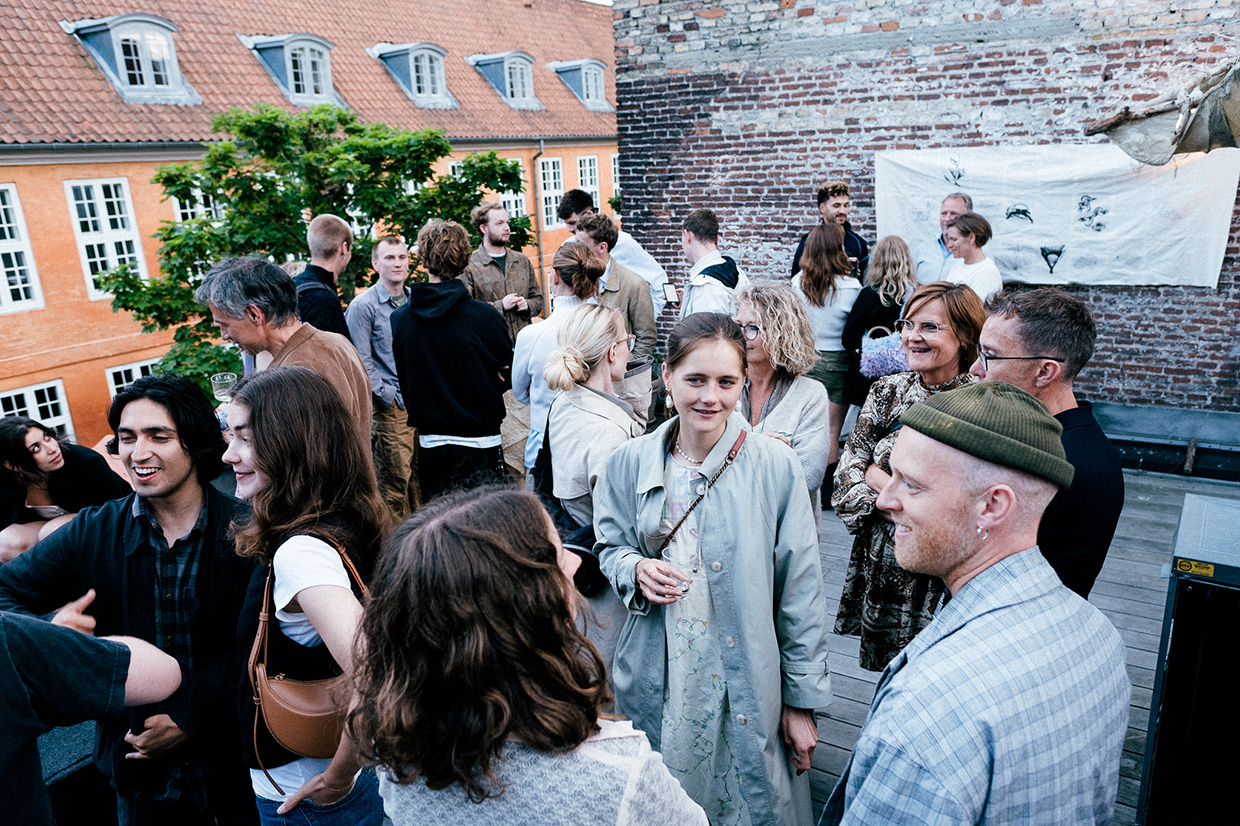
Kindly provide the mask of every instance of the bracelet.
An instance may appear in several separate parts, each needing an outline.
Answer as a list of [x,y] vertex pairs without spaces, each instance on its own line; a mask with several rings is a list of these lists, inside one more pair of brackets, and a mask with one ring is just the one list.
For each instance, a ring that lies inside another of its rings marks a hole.
[[348,792],[354,786],[354,780],[350,779],[348,785],[344,787],[336,787],[330,786],[327,782],[325,773],[321,773],[323,788],[328,791],[335,792]]

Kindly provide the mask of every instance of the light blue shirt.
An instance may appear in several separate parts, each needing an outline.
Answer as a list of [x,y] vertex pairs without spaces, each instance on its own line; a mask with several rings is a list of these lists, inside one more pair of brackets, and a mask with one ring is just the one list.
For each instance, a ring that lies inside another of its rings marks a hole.
[[932,621],[883,671],[867,720],[848,763],[824,810],[819,826],[839,824],[1110,824],[1117,795],[1119,765],[1128,721],[1131,686],[1125,669],[1126,651],[1117,630],[1096,608],[1065,588],[1036,546],[998,561],[965,584]]
[[530,407],[530,429],[526,444],[524,461],[527,469],[534,466],[541,445],[551,405],[560,392],[549,388],[543,378],[543,371],[548,355],[558,347],[557,331],[571,311],[586,302],[574,296],[554,296],[552,314],[544,321],[527,326],[518,333],[514,349],[512,372],[512,387],[515,400]]
[[409,287],[403,288],[403,296],[395,298],[388,294],[382,283],[377,283],[357,295],[345,311],[345,319],[350,335],[370,379],[373,394],[384,409],[394,403],[404,411],[405,406],[396,372],[392,344],[391,315],[409,298]]
[[954,259],[944,243],[941,234],[920,244],[914,251],[917,278],[919,283],[923,285],[937,281],[947,280],[947,275],[954,264]]

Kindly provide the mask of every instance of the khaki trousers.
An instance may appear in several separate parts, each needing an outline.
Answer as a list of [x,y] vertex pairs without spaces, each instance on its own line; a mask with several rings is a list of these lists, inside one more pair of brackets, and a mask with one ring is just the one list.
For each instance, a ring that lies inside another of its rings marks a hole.
[[375,405],[372,422],[372,451],[380,492],[394,517],[399,523],[420,506],[422,502],[416,462],[417,454],[417,430],[407,425],[407,413],[394,403],[385,409]]

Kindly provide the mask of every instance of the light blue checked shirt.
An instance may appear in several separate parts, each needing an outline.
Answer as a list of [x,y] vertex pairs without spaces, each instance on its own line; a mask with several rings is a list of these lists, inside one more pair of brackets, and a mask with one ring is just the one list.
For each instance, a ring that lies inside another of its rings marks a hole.
[[883,671],[868,717],[850,761],[828,801],[819,824],[1103,824],[1112,822],[1131,691],[1123,642],[1112,624],[1094,607],[1064,587],[1036,547],[1001,560],[972,579]]

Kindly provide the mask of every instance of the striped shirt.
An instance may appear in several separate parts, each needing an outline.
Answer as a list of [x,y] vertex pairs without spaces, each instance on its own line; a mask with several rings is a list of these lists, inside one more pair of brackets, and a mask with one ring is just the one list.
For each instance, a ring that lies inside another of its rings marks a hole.
[[828,801],[819,825],[878,823],[929,824],[954,823],[1088,824],[1112,821],[1131,692],[1123,643],[1113,625],[1094,607],[1063,586],[1036,547],[1001,560],[969,581],[882,673],[868,717],[850,761]]

